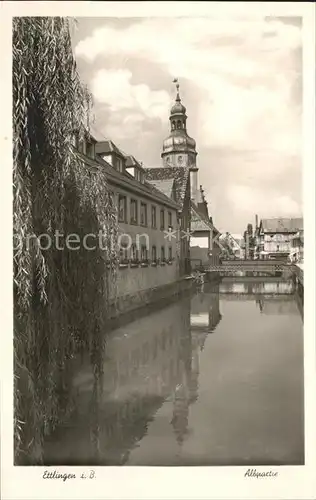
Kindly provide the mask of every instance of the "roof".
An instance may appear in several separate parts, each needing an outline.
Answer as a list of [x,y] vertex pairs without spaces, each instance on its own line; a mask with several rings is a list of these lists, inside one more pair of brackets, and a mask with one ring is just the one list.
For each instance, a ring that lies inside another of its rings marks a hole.
[[111,153],[115,153],[121,157],[125,157],[122,151],[110,140],[105,140],[103,141],[97,142],[96,147],[95,145],[96,153],[99,155],[107,154]]
[[296,232],[303,229],[303,218],[272,218],[270,219],[262,219],[260,226],[264,233],[289,233]]
[[97,154],[95,160],[87,156],[77,152],[78,156],[84,161],[86,165],[92,169],[101,170],[104,172],[109,184],[114,184],[118,186],[138,193],[143,196],[151,198],[177,210],[181,207],[173,200],[165,195],[149,183],[148,182],[142,183],[135,180],[134,177],[126,173],[122,173],[116,170],[108,163]]
[[169,180],[173,179],[175,183],[175,188],[176,200],[182,207],[184,200],[187,187],[190,178],[190,174],[189,170],[181,167],[162,167],[160,168],[145,168],[146,177],[148,181],[160,181]]
[[173,189],[175,184],[175,180],[176,179],[172,178],[171,179],[161,180],[148,180],[148,182],[159,190],[167,196],[171,198],[173,193]]
[[128,156],[125,156],[126,162],[126,166],[127,168],[132,167],[137,167],[139,169],[144,170],[141,164],[136,160],[134,156],[130,155],[126,155]]
[[213,224],[204,214],[200,212],[197,206],[192,201],[191,204],[191,231],[195,232],[196,231],[214,231],[214,233],[219,234],[219,232]]

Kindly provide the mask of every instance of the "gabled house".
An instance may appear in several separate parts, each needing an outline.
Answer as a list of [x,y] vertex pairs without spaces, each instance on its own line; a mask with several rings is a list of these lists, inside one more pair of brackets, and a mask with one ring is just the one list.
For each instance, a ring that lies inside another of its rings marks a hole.
[[215,266],[219,264],[221,251],[219,241],[220,233],[215,226],[211,217],[209,216],[208,207],[202,187],[201,185],[199,192],[196,198],[196,204],[193,200],[191,203],[191,233],[190,248],[192,267],[201,267]]
[[189,244],[190,232],[190,173],[188,169],[181,167],[160,167],[156,168],[145,168],[147,182],[154,186],[166,194],[179,205],[178,215],[179,227],[179,232],[176,236],[179,255],[180,267],[180,275],[189,274],[190,270],[190,248]]
[[261,219],[257,232],[257,253],[260,259],[287,259],[291,253],[293,235],[294,237],[298,232],[303,231],[303,218],[272,218],[270,219]]

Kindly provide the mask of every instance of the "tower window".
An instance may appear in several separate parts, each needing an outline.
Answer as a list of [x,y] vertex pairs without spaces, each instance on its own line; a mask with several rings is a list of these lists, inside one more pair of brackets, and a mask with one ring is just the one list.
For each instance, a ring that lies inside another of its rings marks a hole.
[[176,126],[176,122],[174,121],[172,121],[172,130],[174,130]]
[[177,129],[181,129],[182,127],[181,121],[179,119],[177,122]]

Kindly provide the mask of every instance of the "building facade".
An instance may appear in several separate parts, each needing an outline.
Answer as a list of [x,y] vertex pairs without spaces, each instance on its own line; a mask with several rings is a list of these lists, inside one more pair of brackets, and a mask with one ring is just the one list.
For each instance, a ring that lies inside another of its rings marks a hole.
[[219,238],[220,234],[214,224],[212,219],[209,215],[208,207],[202,186],[201,185],[199,191],[195,199],[191,204],[191,235],[190,246],[192,267],[201,265],[202,267],[217,266],[220,262],[221,251]]
[[293,240],[295,244],[295,238],[293,238],[296,234],[303,230],[303,218],[274,218],[270,219],[262,219],[256,232],[256,256],[260,259],[287,259],[292,252]]
[[119,312],[125,312],[168,295],[179,281],[186,262],[181,262],[183,255],[179,251],[177,239],[168,235],[173,232],[179,232],[181,225],[179,215],[182,206],[176,201],[176,195],[167,196],[146,180],[145,170],[139,162],[132,156],[124,154],[112,141],[107,140],[99,142],[90,136],[85,142],[77,147],[81,157],[90,168],[92,173],[96,169],[103,171],[117,210],[118,234],[117,249],[119,256],[119,266],[116,285],[112,292],[112,297],[117,299],[116,305]]
[[291,262],[302,263],[304,262],[304,233],[303,229],[302,229],[290,237],[291,243],[291,248],[289,256],[289,258]]

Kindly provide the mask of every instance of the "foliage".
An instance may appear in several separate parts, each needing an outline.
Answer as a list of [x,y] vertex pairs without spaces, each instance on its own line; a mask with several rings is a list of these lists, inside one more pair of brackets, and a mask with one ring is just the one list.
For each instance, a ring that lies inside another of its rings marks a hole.
[[[79,79],[72,51],[68,20],[63,18],[20,17],[13,20],[13,131],[14,245],[14,330],[15,383],[15,463],[41,463],[43,437],[53,429],[63,416],[71,411],[69,379],[71,361],[80,349],[89,349],[96,381],[100,379],[105,332],[111,283],[115,282],[117,255],[111,244],[117,232],[115,209],[102,169],[89,167],[72,147],[74,130],[82,137],[89,124],[91,98]],[[89,251],[80,246],[79,250],[57,249],[55,243],[44,251],[45,239],[38,239],[41,234],[47,234],[54,243],[57,230],[62,235],[77,233],[81,241],[84,234],[102,231],[104,247]]]

